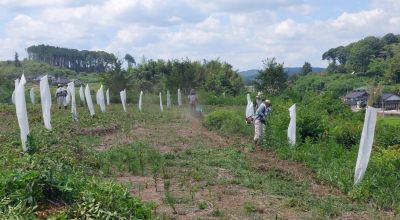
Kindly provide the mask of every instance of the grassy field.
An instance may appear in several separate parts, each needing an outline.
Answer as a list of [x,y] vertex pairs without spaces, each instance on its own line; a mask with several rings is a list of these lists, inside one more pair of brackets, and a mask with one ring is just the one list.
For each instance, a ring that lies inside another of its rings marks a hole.
[[[81,213],[93,217],[97,216],[114,218],[123,217],[151,218],[168,219],[327,219],[331,218],[354,219],[383,219],[394,218],[390,212],[384,212],[375,208],[374,204],[354,201],[339,189],[331,185],[322,183],[315,173],[300,163],[278,159],[273,152],[263,149],[255,149],[251,143],[251,127],[245,125],[241,118],[233,118],[230,123],[240,123],[241,127],[231,130],[223,128],[210,130],[202,126],[208,122],[200,117],[189,114],[186,108],[172,108],[160,113],[158,105],[145,105],[142,113],[137,110],[136,104],[129,104],[127,113],[123,112],[121,104],[108,106],[107,113],[100,113],[98,107],[94,118],[90,117],[86,108],[78,107],[79,121],[73,121],[69,111],[53,108],[52,131],[46,131],[42,124],[40,106],[28,104],[28,108],[31,133],[30,138],[31,154],[21,154],[20,139],[13,105],[0,105],[0,116],[4,120],[0,125],[0,164],[1,168],[0,195],[0,212],[7,216],[20,215],[35,218],[52,216],[56,219],[71,218],[82,218]],[[224,107],[205,106],[205,115]],[[224,108],[235,112],[241,110],[240,106]]]
[[384,117],[379,117],[378,121],[379,121],[385,124],[395,126],[400,126],[400,117],[398,116],[386,116]]

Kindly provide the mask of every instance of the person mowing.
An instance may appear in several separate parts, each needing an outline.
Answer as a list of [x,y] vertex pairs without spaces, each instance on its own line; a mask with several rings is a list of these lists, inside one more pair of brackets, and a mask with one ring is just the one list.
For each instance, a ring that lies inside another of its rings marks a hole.
[[65,101],[67,95],[67,91],[65,90],[61,84],[58,84],[58,87],[56,91],[56,96],[58,108],[61,109],[62,105],[63,107],[63,104],[65,108],[66,110],[67,108],[67,106],[65,105],[64,105]]
[[257,146],[261,144],[263,131],[263,126],[265,123],[267,118],[272,110],[271,107],[271,101],[269,100],[265,100],[265,101],[261,103],[259,107],[257,109],[255,115],[255,120],[254,125],[255,129],[254,140],[254,144]]
[[190,93],[188,97],[189,103],[191,110],[192,113],[196,112],[196,108],[198,100],[196,93],[194,89],[191,89]]

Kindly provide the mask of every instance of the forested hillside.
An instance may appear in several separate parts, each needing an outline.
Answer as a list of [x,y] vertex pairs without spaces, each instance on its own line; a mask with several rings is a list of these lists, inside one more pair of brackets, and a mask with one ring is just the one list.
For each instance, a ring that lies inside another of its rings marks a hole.
[[63,67],[78,72],[103,72],[111,69],[115,63],[117,59],[114,54],[101,51],[96,51],[80,50],[57,47],[46,45],[31,46],[26,49],[28,56],[28,60],[35,60],[44,62],[49,64],[55,66]]
[[[259,73],[259,70],[257,69],[249,69],[251,70],[242,71],[238,73],[240,74],[245,81],[246,84],[252,84],[256,77]],[[301,67],[286,67],[284,68],[288,75],[290,76],[302,73],[303,68]],[[312,73],[321,73],[326,71],[326,69],[325,68],[317,67],[311,67]]]
[[381,38],[372,36],[367,37],[363,39],[345,46],[339,46],[335,48],[332,48],[322,54],[322,59],[329,61],[329,65],[327,71],[331,73],[349,73],[366,75],[368,76],[377,78],[377,80],[388,84],[400,83],[400,35],[396,35],[389,33]]

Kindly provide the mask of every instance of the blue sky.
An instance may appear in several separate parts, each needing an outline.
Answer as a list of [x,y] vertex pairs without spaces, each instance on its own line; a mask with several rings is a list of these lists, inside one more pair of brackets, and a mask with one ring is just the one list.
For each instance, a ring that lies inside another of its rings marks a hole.
[[231,63],[236,69],[243,70],[261,67],[264,59],[275,57],[286,66],[301,66],[306,60],[313,65],[325,67],[327,63],[321,60],[322,53],[330,48],[346,44],[370,35],[381,36],[390,32],[400,35],[400,0],[344,0],[328,1],[306,0],[156,0],[91,0],[87,1],[79,0],[0,0],[0,60],[12,59],[16,50],[22,58],[26,56],[25,48],[34,44],[45,44],[80,49],[111,51],[121,57],[130,52],[138,61],[143,56],[149,59],[179,59],[187,57],[194,60],[219,59]]

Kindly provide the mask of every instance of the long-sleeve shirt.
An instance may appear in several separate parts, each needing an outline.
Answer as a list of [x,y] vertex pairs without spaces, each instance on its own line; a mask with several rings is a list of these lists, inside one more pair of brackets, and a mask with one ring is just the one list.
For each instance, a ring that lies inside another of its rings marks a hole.
[[197,100],[197,96],[194,94],[192,94],[188,96],[189,104],[196,104]]
[[255,118],[257,121],[257,119],[261,120],[265,120],[267,115],[271,112],[271,108],[269,107],[265,107],[267,106],[263,103],[261,103],[259,107],[257,109],[255,114]]
[[64,88],[60,87],[58,88],[57,88],[56,92],[55,97],[60,97],[61,96],[65,97],[67,94],[66,90]]

